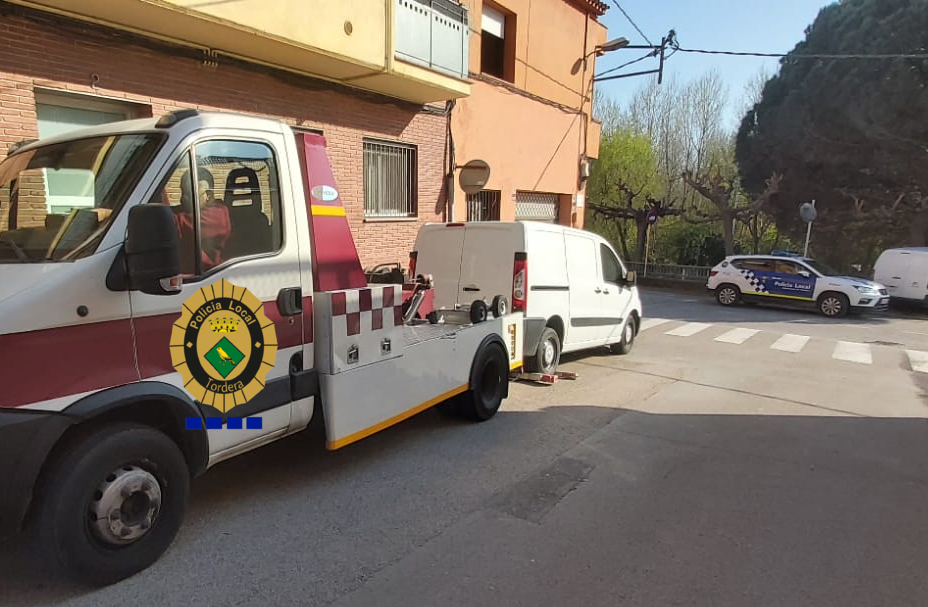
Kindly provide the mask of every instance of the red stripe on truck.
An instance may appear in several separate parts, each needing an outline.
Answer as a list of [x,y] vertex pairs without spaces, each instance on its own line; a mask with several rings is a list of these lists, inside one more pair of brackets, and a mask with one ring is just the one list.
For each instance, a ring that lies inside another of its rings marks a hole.
[[[0,408],[12,408],[70,395],[102,389],[175,372],[171,363],[169,347],[171,328],[179,317],[179,312],[135,318],[135,330],[138,347],[139,375],[135,368],[135,356],[132,345],[132,328],[128,319],[75,325],[4,335],[0,339],[0,375],[3,379],[0,391]],[[293,347],[304,343],[303,326],[306,332],[305,343],[313,343],[313,306],[311,297],[304,297],[302,321],[290,324],[290,318],[281,316],[274,301],[264,303],[264,314],[274,323],[279,349]]]

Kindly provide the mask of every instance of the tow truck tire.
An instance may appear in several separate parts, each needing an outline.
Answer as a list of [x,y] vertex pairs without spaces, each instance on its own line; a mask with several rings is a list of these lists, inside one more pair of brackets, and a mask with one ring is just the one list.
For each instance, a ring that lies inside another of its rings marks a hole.
[[469,312],[469,318],[473,324],[478,324],[484,322],[487,318],[488,308],[486,303],[482,300],[477,299],[471,304]]
[[470,389],[459,396],[457,401],[460,412],[467,417],[479,422],[485,421],[494,417],[507,394],[509,377],[509,367],[507,357],[503,348],[496,342],[486,344],[476,355],[471,375]]
[[494,297],[491,305],[491,309],[495,317],[499,318],[509,313],[509,303],[507,298],[501,294]]
[[[35,513],[31,523],[36,548],[47,565],[54,570],[82,582],[100,586],[114,583],[138,573],[157,561],[173,542],[183,521],[189,496],[190,476],[184,456],[174,441],[164,434],[148,426],[126,423],[104,425],[77,438],[51,463],[40,489]],[[100,512],[111,512],[109,525],[98,525],[94,520]],[[121,544],[119,538],[124,535],[135,539]]]

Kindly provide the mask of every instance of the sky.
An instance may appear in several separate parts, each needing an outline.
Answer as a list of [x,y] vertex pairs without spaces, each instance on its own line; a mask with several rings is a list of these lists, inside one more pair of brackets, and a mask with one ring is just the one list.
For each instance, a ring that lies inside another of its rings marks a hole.
[[[787,53],[804,38],[804,31],[814,20],[821,8],[833,2],[829,0],[604,0],[610,9],[600,20],[608,29],[607,40],[625,36],[632,45],[648,44],[617,7],[616,1],[653,44],[659,44],[662,36],[674,28],[680,48],[715,50]],[[729,100],[725,117],[726,125],[735,129],[740,121],[740,108],[746,84],[764,67],[771,76],[779,67],[777,58],[743,57],[695,54],[678,52],[664,64],[664,80],[675,75],[682,83],[699,76],[713,68],[717,69],[728,88]],[[646,75],[596,83],[597,91],[616,100],[624,107],[638,89],[657,75]],[[596,60],[596,74],[646,54],[646,50],[624,49],[604,54]],[[607,75],[657,69],[660,61],[653,57]]]

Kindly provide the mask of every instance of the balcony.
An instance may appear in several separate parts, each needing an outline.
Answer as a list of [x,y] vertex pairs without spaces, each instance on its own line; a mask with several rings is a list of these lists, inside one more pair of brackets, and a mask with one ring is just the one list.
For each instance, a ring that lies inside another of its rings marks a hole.
[[396,0],[395,20],[396,24],[396,58],[442,72],[461,79],[468,79],[469,44],[468,15],[465,7],[451,0]]
[[205,56],[228,56],[403,99],[415,103],[427,103],[469,96],[471,87],[467,77],[468,46],[467,9],[452,0],[315,0],[308,11],[306,0],[237,0],[229,3],[212,0],[80,0],[8,0],[14,3],[203,50]]

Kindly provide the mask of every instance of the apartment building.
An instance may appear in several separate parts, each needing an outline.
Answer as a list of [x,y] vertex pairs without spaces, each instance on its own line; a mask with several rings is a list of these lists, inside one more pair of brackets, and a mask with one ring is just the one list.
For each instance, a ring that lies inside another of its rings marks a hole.
[[[225,110],[277,117],[298,128],[320,132],[326,137],[341,192],[365,268],[381,262],[405,261],[420,223],[446,220],[448,101],[469,95],[466,13],[461,5],[403,0],[294,0],[215,2],[184,0],[120,0],[116,3],[99,0],[18,0],[0,3],[0,158],[17,141],[52,135],[77,127],[127,118],[159,115],[181,108]],[[75,196],[75,175],[48,175],[44,183],[46,212],[53,214],[92,203],[92,197]],[[410,48],[409,40],[430,40],[425,49]]]
[[[53,135],[82,126],[128,118],[160,115],[181,108],[227,110],[271,116],[325,136],[363,266],[406,260],[419,226],[424,222],[467,219],[534,219],[583,226],[584,161],[597,155],[600,128],[591,118],[592,48],[605,40],[605,28],[595,20],[607,7],[598,0],[303,0],[208,2],[199,0],[0,0],[0,159],[18,141]],[[59,216],[74,207],[93,204],[92,196],[79,196],[75,175],[44,175],[40,211]],[[478,157],[490,163],[491,175],[484,192],[467,197],[457,184],[455,167]]]
[[467,196],[458,186],[454,196],[454,219],[488,219],[549,221],[582,228],[586,177],[590,159],[598,157],[601,127],[592,117],[592,80],[596,46],[605,43],[608,30],[597,19],[606,13],[607,5],[598,0],[467,0],[472,38],[469,51],[470,95],[455,102],[451,133],[457,165],[478,157],[488,163],[492,172],[483,192]]

